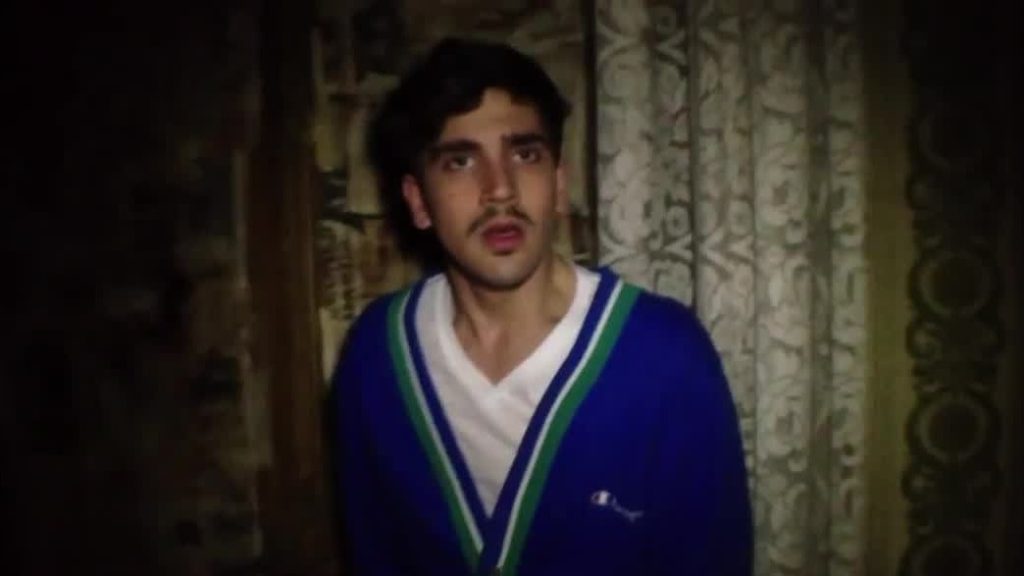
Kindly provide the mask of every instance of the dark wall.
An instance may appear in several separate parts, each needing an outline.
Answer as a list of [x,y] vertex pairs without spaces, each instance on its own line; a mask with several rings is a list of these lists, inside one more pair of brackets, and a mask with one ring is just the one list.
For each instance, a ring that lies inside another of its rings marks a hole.
[[4,17],[12,61],[3,92],[14,95],[3,165],[9,300],[0,428],[3,445],[3,493],[8,536],[5,573],[52,574],[75,572],[207,574],[258,570],[262,558],[258,477],[271,464],[263,392],[248,350],[252,322],[244,246],[243,202],[249,157],[259,143],[261,2],[113,1],[18,6]]
[[1019,564],[1019,546],[1020,522],[1006,511],[1019,508],[1020,386],[1020,133],[1020,10],[1017,2],[964,3],[943,11],[924,0],[904,0],[903,52],[911,85],[910,113],[906,133],[909,169],[904,198],[911,211],[915,254],[906,289],[913,318],[906,330],[907,351],[913,362],[914,404],[904,424],[909,459],[900,484],[907,503],[908,542],[901,561],[900,574],[1011,574]]

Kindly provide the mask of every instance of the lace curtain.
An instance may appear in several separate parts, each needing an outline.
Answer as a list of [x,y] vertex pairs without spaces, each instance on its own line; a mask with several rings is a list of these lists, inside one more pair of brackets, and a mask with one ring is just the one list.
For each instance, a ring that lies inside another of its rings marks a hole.
[[598,250],[601,261],[632,281],[693,305],[720,351],[740,414],[754,507],[757,574],[834,576],[861,573],[864,514],[865,293],[862,92],[859,44],[855,23],[855,2],[796,0],[771,2],[598,0],[594,6],[597,108]]

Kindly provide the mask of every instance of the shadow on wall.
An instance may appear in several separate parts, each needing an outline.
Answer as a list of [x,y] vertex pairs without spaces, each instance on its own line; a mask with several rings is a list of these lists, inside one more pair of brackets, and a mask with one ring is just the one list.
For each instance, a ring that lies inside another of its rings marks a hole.
[[9,7],[15,35],[7,37],[18,65],[12,82],[19,105],[11,110],[13,155],[3,159],[3,182],[17,202],[6,227],[14,305],[7,322],[14,342],[4,366],[2,412],[4,508],[15,534],[4,564],[14,573],[53,574],[93,567],[124,574],[197,573],[256,565],[261,552],[256,473],[269,459],[248,373],[244,338],[248,319],[237,211],[239,161],[253,145],[258,111],[258,3],[209,3],[187,0],[139,3],[116,1]]

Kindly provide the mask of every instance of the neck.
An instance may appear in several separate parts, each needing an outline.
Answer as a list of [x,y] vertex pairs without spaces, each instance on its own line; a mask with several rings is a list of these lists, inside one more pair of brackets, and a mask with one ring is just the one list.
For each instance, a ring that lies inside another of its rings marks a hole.
[[552,255],[522,284],[510,289],[495,289],[476,283],[454,270],[449,270],[447,276],[451,286],[455,311],[454,324],[457,332],[482,344],[496,343],[522,335],[528,335],[539,330],[545,332],[558,322],[567,311],[575,294],[575,271],[571,265],[558,256]]

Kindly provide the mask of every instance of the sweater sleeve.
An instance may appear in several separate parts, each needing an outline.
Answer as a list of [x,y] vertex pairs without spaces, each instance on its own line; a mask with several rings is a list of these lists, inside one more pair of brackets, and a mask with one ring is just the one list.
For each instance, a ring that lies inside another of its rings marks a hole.
[[377,464],[372,447],[372,440],[367,433],[364,394],[367,376],[360,360],[367,357],[360,352],[368,345],[357,324],[350,332],[332,383],[334,410],[334,440],[336,467],[336,487],[341,516],[341,527],[343,532],[345,560],[353,576],[391,576],[399,573],[391,546],[391,536],[386,524],[378,482],[374,481]]
[[752,573],[752,523],[743,450],[736,411],[718,355],[704,329],[692,318],[691,329],[681,341],[672,339],[682,352],[669,370],[662,408],[662,437],[658,439],[660,461],[656,492],[660,510],[651,536],[657,567],[651,572],[659,575],[748,576]]

